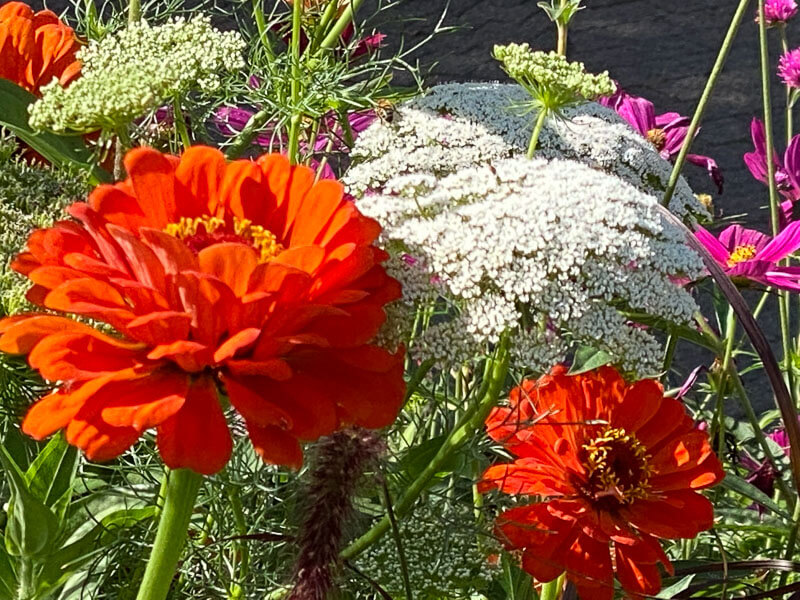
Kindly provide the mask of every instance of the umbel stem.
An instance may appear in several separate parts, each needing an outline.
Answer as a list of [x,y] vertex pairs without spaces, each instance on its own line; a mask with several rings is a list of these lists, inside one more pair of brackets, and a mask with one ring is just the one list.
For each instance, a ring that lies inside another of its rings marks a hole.
[[527,153],[527,158],[532,159],[538,144],[538,140],[548,112],[546,109],[541,109],[537,117],[530,141]]
[[166,600],[185,541],[196,498],[202,481],[202,476],[188,469],[179,469],[165,473],[166,485],[164,504],[159,521],[157,533],[136,600]]

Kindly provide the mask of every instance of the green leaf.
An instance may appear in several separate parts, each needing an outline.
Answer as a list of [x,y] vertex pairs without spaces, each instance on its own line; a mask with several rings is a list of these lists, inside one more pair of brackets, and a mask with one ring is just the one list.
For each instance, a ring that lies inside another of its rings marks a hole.
[[686,590],[689,586],[694,578],[694,573],[681,579],[677,582],[670,586],[662,589],[656,597],[656,598],[661,599],[670,600],[680,593]]
[[538,597],[535,590],[533,580],[530,575],[523,570],[517,565],[515,560],[505,553],[502,554],[502,567],[503,571],[500,582],[508,600],[536,600]]
[[[448,435],[441,435],[425,441],[409,449],[401,461],[401,465],[411,479],[415,479],[423,472],[439,450],[446,439]],[[439,476],[445,475],[458,470],[459,466],[463,465],[463,457],[454,452],[441,466]]]
[[77,466],[77,450],[65,441],[63,435],[59,434],[53,437],[38,455],[25,474],[30,492],[47,506],[51,507],[71,489]]
[[763,492],[743,479],[735,475],[727,473],[721,484],[722,486],[743,496],[769,509],[778,515],[791,521],[792,517],[786,511]]
[[609,364],[613,361],[613,357],[605,351],[596,349],[588,346],[580,346],[576,352],[570,369],[568,374],[581,374]]
[[72,166],[89,172],[92,184],[112,181],[111,175],[93,163],[91,153],[80,136],[59,135],[48,132],[35,132],[28,124],[28,105],[37,100],[35,96],[8,80],[0,78],[0,106],[4,107],[0,113],[0,124],[6,128],[54,165],[62,167]]
[[11,558],[5,550],[0,545],[0,598],[13,598],[17,590],[18,584]]
[[56,517],[45,505],[30,492],[24,475],[3,446],[0,444],[0,461],[8,476],[8,480],[12,493],[8,511],[8,521],[6,527],[6,549],[10,555],[32,557],[51,551],[50,545],[57,536],[59,527]]
[[117,540],[121,530],[128,528],[139,523],[153,518],[156,513],[156,507],[151,506],[143,508],[119,510],[106,515],[100,522],[83,535],[50,555],[44,561],[39,581],[41,589],[53,589],[62,585],[78,570],[107,546]]

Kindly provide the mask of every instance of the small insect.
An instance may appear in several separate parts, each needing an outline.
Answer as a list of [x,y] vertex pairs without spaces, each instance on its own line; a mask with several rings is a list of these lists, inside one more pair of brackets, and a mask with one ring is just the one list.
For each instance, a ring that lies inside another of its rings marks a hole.
[[379,99],[375,109],[375,113],[380,120],[385,123],[393,123],[397,115],[394,106],[391,101],[384,99]]

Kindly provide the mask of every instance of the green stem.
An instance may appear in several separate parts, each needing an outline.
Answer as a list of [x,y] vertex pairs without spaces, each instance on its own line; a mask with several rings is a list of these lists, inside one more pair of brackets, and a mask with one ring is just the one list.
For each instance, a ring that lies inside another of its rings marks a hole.
[[348,5],[324,39],[320,45],[321,50],[333,48],[338,43],[342,34],[348,25],[353,19],[355,14],[363,2],[363,0],[349,0]]
[[181,107],[180,98],[176,97],[173,101],[174,120],[177,131],[180,137],[185,151],[191,147],[192,143],[186,124],[185,117]]
[[740,0],[738,7],[729,27],[697,107],[694,114],[681,149],[675,163],[661,204],[668,207],[674,193],[679,177],[692,143],[697,132],[709,101],[728,56],[739,28],[747,11],[750,0]]
[[159,522],[157,534],[137,596],[137,600],[166,600],[184,544],[198,491],[202,482],[202,476],[188,469],[179,469],[165,473],[167,480],[165,501]]
[[[482,387],[482,393],[478,395],[479,401],[464,413],[459,422],[427,466],[411,484],[393,507],[394,517],[401,518],[409,511],[420,495],[426,488],[429,481],[440,471],[442,466],[483,424],[503,388],[509,368],[509,337],[506,333],[500,341],[492,359],[487,364],[488,376]],[[388,515],[387,514],[367,532],[344,549],[340,554],[341,560],[349,560],[379,540],[391,526],[391,521]]]
[[394,514],[391,496],[385,478],[382,478],[382,488],[384,501],[387,514],[390,520],[391,528],[398,554],[401,572],[407,600],[413,600],[412,588],[408,571],[408,565],[400,531]]
[[[567,51],[568,27],[568,23],[558,20],[556,21],[557,31],[557,53],[566,57]],[[563,9],[566,4],[567,0],[560,0],[560,8]]]
[[299,130],[302,117],[298,110],[301,93],[300,42],[302,31],[302,12],[304,4],[302,0],[295,0],[292,5],[292,26],[291,49],[292,68],[291,91],[291,104],[293,113],[290,122],[289,145],[289,158],[292,164],[297,164],[299,160]]
[[19,571],[17,576],[19,581],[18,592],[18,600],[30,600],[34,598],[35,594],[35,590],[33,568],[33,564],[32,559],[22,556],[19,561]]
[[312,45],[312,51],[315,51],[320,45],[326,30],[338,11],[339,5],[339,0],[330,0],[317,26],[317,30]]
[[533,158],[533,156],[538,144],[538,140],[547,115],[547,110],[543,109],[539,112],[532,134],[527,153],[528,159]]
[[128,9],[128,19],[129,23],[133,23],[138,22],[141,18],[141,0],[129,0]]
[[724,401],[727,384],[728,373],[732,364],[732,358],[735,344],[736,328],[737,322],[735,313],[731,306],[729,307],[726,319],[725,340],[725,345],[717,393],[717,403],[716,408],[717,412],[718,440],[718,447],[717,451],[719,456],[724,456],[725,452],[725,432],[724,409]]
[[[780,229],[780,221],[779,214],[780,208],[777,187],[775,177],[775,166],[773,158],[774,146],[770,82],[771,71],[770,66],[766,23],[765,19],[764,0],[758,0],[759,32],[759,40],[762,92],[766,146],[767,175],[769,187],[770,213],[773,236],[778,234]],[[791,364],[791,345],[789,316],[789,293],[782,290],[779,294],[779,313],[784,371],[790,393],[794,394],[793,378]]]

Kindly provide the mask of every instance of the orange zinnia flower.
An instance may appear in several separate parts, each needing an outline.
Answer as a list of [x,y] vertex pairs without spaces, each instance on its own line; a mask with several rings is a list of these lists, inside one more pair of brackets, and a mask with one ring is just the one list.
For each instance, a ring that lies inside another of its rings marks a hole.
[[64,87],[79,75],[81,66],[75,55],[80,46],[72,28],[61,22],[55,13],[46,9],[36,13],[27,5],[21,2],[9,2],[0,7],[0,77],[11,81],[38,96],[41,86],[49,83],[56,77]]
[[613,574],[626,592],[636,598],[657,593],[661,586],[658,562],[672,573],[672,567],[656,538],[691,538],[712,526],[713,510],[711,503],[696,491],[716,484],[725,476],[704,432],[697,430],[680,401],[664,397],[660,383],[649,379],[628,385],[614,369],[607,367],[581,375],[570,376],[560,366],[537,381],[526,380],[511,392],[509,408],[495,408],[487,420],[487,433],[517,457],[513,463],[491,466],[480,484],[482,491],[495,488],[512,495],[540,496],[544,502],[511,508],[499,516],[495,525],[499,538],[509,550],[521,550],[523,568],[541,582],[550,582],[565,571],[584,600],[609,600],[614,597]]
[[315,182],[311,168],[290,165],[280,154],[228,163],[217,149],[193,146],[179,158],[141,147],[126,155],[127,181],[98,187],[85,203],[74,203],[67,211],[74,218],[34,232],[12,266],[34,283],[28,299],[48,309],[76,314],[112,325],[120,335],[112,335],[67,318],[46,314],[16,316],[0,321],[0,351],[28,355],[29,364],[60,387],[30,408],[22,429],[37,440],[65,427],[67,441],[83,449],[90,459],[111,459],[129,448],[145,429],[156,427],[158,447],[166,465],[210,475],[225,466],[231,451],[231,439],[220,402],[223,393],[246,423],[254,447],[266,461],[297,467],[303,462],[299,442],[329,434],[345,424],[377,429],[393,422],[404,395],[402,350],[393,354],[370,343],[385,319],[384,305],[399,296],[400,286],[380,265],[389,255],[372,245],[381,226],[360,214],[336,180]]

